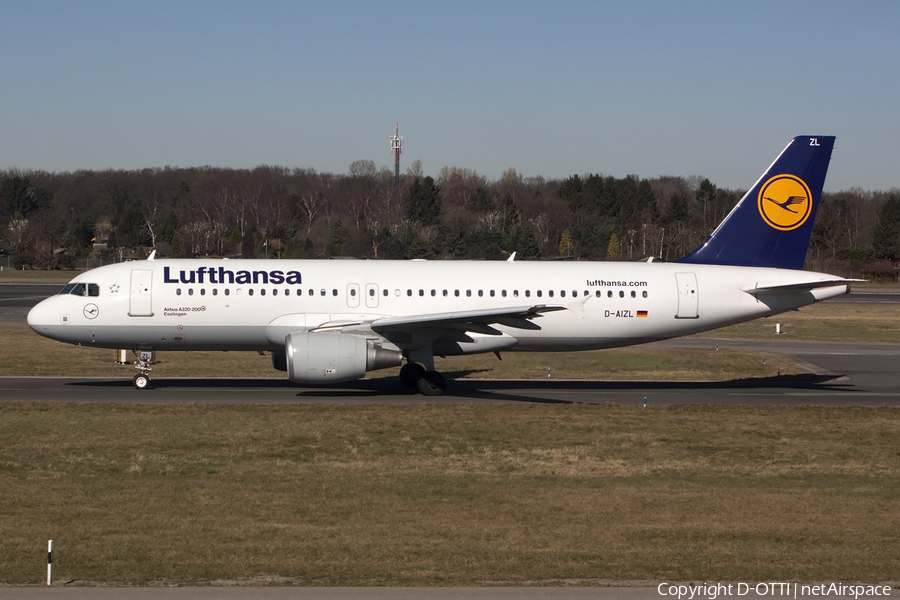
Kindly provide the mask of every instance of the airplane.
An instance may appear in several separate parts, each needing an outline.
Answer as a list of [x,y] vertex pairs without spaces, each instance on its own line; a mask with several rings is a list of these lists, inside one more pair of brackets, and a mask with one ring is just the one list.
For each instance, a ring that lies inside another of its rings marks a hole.
[[28,313],[27,324],[41,336],[80,346],[132,350],[136,353],[134,388],[149,388],[152,351],[206,350],[270,352],[273,366],[297,384],[318,385],[354,381],[374,370],[402,365],[399,377],[404,384],[428,396],[442,394],[447,382],[435,368],[435,356],[507,352],[592,350],[633,345],[693,334],[784,312],[845,293],[855,280],[802,270],[835,138],[831,136],[796,136],[700,247],[674,262],[551,262],[516,261],[156,259],[107,265],[79,274],[56,295],[40,302]]

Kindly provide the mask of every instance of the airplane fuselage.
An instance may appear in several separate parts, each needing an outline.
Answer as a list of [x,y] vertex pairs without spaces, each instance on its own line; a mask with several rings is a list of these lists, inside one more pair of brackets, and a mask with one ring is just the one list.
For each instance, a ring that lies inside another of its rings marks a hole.
[[667,263],[484,261],[199,260],[135,261],[102,267],[75,277],[71,284],[83,283],[84,295],[68,293],[46,299],[29,316],[29,322],[41,335],[79,345],[150,350],[283,350],[287,333],[302,330],[325,329],[395,317],[531,305],[563,307],[534,319],[532,328],[494,324],[495,332],[474,335],[475,343],[445,343],[433,353],[447,355],[493,351],[564,351],[617,347],[685,335],[776,314],[847,292],[848,284],[756,297],[747,290],[790,283],[832,280],[830,275],[781,269]]

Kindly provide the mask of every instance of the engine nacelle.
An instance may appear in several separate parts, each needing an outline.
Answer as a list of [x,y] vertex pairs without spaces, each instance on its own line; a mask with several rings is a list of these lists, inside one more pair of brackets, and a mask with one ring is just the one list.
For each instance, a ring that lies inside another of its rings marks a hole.
[[398,366],[402,363],[402,354],[398,351],[385,349],[370,342],[363,336],[347,334],[315,332],[295,332],[286,336],[285,343],[286,365],[289,379],[294,382],[319,384],[352,381],[363,377],[367,371]]

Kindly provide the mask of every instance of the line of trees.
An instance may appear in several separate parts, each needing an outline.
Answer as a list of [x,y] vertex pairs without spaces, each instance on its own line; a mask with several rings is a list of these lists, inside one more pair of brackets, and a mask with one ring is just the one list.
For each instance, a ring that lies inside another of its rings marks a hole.
[[[425,176],[417,160],[398,186],[389,169],[377,169],[373,161],[361,160],[351,164],[346,174],[319,173],[309,169],[261,166],[254,169],[178,168],[62,172],[0,170],[0,244],[13,253],[17,268],[71,268],[78,257],[141,258],[152,248],[169,257],[216,256],[319,258],[342,256],[382,259],[504,259],[515,250],[518,259],[637,260],[651,256],[664,260],[682,256],[700,244],[740,199],[744,191],[723,189],[700,177],[618,178],[596,174],[574,175],[562,180],[522,176],[511,168],[493,182],[471,169],[443,167],[436,178]],[[823,196],[807,261],[809,268],[854,276],[896,278],[900,254],[900,191],[871,192],[857,189]]]

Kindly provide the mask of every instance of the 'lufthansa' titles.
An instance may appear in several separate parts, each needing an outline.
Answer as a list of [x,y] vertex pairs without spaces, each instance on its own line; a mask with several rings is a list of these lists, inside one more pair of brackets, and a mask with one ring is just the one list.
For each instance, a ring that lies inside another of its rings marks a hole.
[[179,270],[177,276],[173,275],[169,266],[165,266],[163,271],[164,283],[187,284],[279,284],[298,285],[302,283],[301,272],[292,270],[285,272],[281,270],[242,270],[234,271],[221,267],[202,267],[192,270]]

